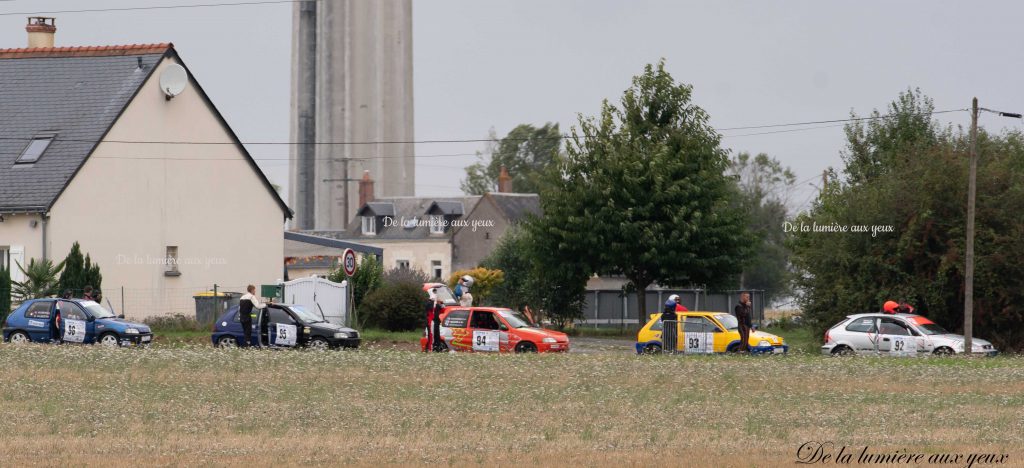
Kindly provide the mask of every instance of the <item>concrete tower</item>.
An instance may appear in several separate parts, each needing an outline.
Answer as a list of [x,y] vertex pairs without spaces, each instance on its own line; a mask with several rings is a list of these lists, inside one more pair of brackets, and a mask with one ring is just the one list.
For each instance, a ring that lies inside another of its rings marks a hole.
[[414,146],[410,143],[367,143],[372,142],[408,142],[413,140],[412,19],[412,0],[333,0],[320,2],[297,2],[293,8],[293,53],[291,138],[300,144],[292,145],[290,167],[290,203],[295,212],[293,229],[342,230],[358,210],[359,176],[367,170],[375,181],[374,197],[413,196],[415,183]]

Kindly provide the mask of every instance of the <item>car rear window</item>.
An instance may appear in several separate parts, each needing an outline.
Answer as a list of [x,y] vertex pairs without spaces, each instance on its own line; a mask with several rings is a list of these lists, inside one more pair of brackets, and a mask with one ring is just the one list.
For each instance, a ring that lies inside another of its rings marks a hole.
[[846,331],[859,332],[870,333],[875,331],[875,319],[871,317],[867,317],[865,318],[860,318],[852,320],[851,323],[846,326]]
[[25,313],[26,318],[46,319],[50,319],[50,314],[51,302],[37,302],[33,303]]

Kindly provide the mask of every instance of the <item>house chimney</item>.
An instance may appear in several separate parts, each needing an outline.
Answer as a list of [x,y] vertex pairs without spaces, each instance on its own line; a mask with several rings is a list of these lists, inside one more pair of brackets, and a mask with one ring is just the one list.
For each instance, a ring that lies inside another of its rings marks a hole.
[[505,166],[502,166],[498,179],[498,193],[512,193],[512,188],[511,184],[512,180]]
[[25,28],[28,34],[28,48],[50,48],[54,47],[54,38],[56,30],[54,17],[28,17],[28,23]]
[[359,182],[359,207],[363,206],[367,203],[374,201],[374,182],[370,177],[369,171],[367,169]]

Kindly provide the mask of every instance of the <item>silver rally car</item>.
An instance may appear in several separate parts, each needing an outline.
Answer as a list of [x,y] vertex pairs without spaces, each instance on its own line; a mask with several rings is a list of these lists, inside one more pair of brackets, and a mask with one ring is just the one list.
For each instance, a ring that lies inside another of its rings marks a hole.
[[[824,337],[825,344],[821,347],[822,355],[852,355],[856,354],[910,356],[931,354],[944,355],[963,353],[964,337],[950,332],[922,315],[910,314],[865,313],[848,316],[827,331]],[[988,340],[974,338],[971,352],[975,354],[993,356],[999,353]]]

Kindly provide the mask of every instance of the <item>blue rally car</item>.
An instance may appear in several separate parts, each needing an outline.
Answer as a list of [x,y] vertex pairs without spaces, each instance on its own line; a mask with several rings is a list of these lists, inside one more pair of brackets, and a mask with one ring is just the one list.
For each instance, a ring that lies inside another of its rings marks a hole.
[[[285,347],[305,347],[317,349],[336,348],[357,348],[362,340],[356,330],[327,322],[322,316],[310,312],[301,305],[294,305],[270,303],[263,309],[255,309],[257,316],[253,321],[250,346]],[[244,341],[243,329],[238,316],[239,306],[234,306],[226,311],[215,323],[211,339],[216,347],[235,347]]]
[[[4,341],[14,343],[39,342],[58,342],[88,344],[95,343],[110,346],[144,345],[152,342],[153,334],[147,325],[127,321],[105,309],[96,302],[82,299],[63,299],[47,298],[26,301],[8,316],[3,325],[2,333]],[[59,310],[60,324],[55,319]]]

